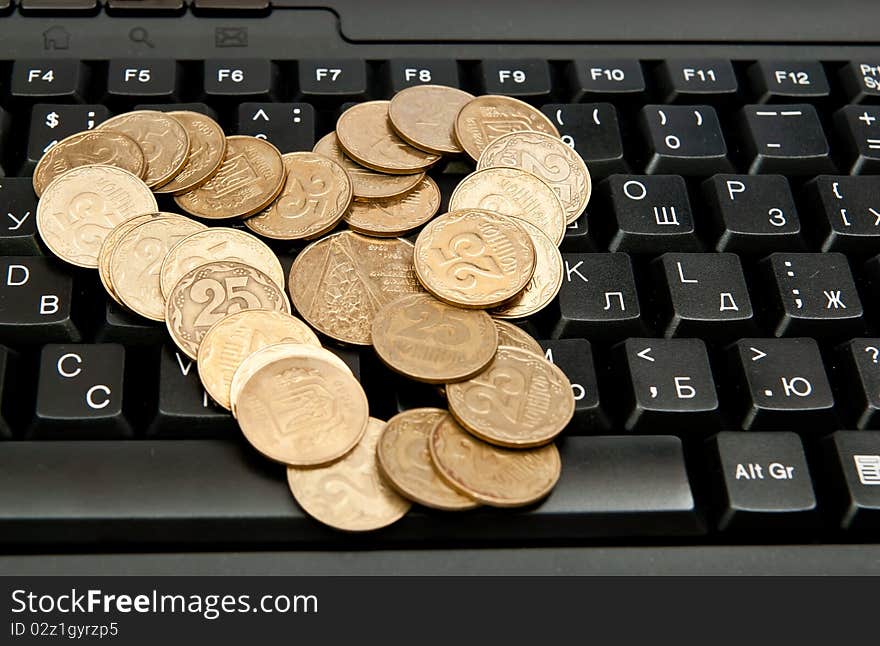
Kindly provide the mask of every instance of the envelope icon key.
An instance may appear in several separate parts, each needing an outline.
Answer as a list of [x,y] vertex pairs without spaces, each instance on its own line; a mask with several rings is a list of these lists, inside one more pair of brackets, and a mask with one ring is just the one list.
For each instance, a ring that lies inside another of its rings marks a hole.
[[240,47],[248,47],[248,31],[246,27],[215,27],[215,47],[221,48]]

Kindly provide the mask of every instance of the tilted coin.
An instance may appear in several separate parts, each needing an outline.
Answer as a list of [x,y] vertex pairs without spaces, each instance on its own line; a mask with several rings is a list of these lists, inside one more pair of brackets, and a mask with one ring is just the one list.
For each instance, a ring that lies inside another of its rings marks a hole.
[[191,191],[209,180],[219,169],[225,157],[226,139],[223,129],[212,119],[200,113],[189,111],[173,111],[166,114],[177,120],[185,129],[189,138],[189,154],[186,162],[177,175],[165,184],[155,189],[155,192],[163,194],[176,194]]
[[284,271],[275,253],[263,242],[254,236],[244,231],[223,227],[214,227],[186,237],[170,250],[162,263],[160,274],[160,283],[163,295],[167,296],[179,278],[199,265],[218,260],[226,260],[240,262],[258,269],[267,274],[282,291],[285,284]]
[[377,171],[394,174],[407,174],[423,171],[439,161],[440,156],[414,148],[401,139],[392,129],[388,116],[389,101],[370,101],[354,105],[341,114],[337,122],[336,133],[338,142],[343,151],[357,163]]
[[106,236],[100,247],[97,260],[97,267],[100,281],[107,292],[119,305],[124,305],[116,294],[112,284],[112,278],[110,274],[110,259],[117,243],[131,229],[140,224],[156,217],[160,217],[160,212],[157,212],[134,217],[121,223],[112,229]]
[[254,232],[269,238],[284,240],[306,239],[313,238],[330,230],[341,220],[352,199],[351,182],[344,168],[332,160],[316,153],[306,152],[295,152],[282,155],[286,176],[286,180],[283,190],[273,203],[262,212],[245,220],[245,225]]
[[215,402],[227,410],[231,409],[230,388],[234,373],[245,358],[264,347],[280,343],[305,344],[320,347],[319,339],[304,322],[288,314],[274,310],[255,310],[249,309],[235,313],[220,320],[209,329],[199,346],[197,365],[202,385]]
[[110,282],[119,301],[129,309],[146,318],[157,321],[164,321],[165,303],[160,284],[160,269],[168,251],[182,239],[192,234],[205,229],[204,225],[177,214],[163,213],[158,216],[136,225],[122,235],[111,252],[108,265]]
[[93,165],[75,168],[58,177],[47,186],[37,206],[36,223],[42,240],[52,252],[66,262],[82,267],[96,268],[98,255],[103,241],[115,226],[135,216],[158,211],[155,197],[140,178],[125,170],[113,166]]
[[200,342],[211,326],[226,316],[244,309],[273,309],[290,313],[290,305],[285,295],[268,275],[255,268],[238,262],[215,261],[200,266],[181,277],[167,296],[165,318],[167,327],[173,341],[189,358],[196,359]]
[[510,97],[494,95],[484,95],[476,98],[461,108],[455,122],[455,131],[456,139],[467,154],[475,160],[479,159],[482,152],[491,142],[508,133],[522,131],[537,131],[547,133],[559,138],[558,131],[551,121],[541,112],[527,103]]
[[74,134],[58,142],[45,153],[38,162],[33,175],[33,185],[35,193],[39,197],[51,181],[68,170],[85,165],[105,165],[119,167],[141,178],[147,168],[143,152],[135,141],[122,133],[98,130],[91,130]]
[[399,196],[365,201],[353,201],[344,215],[344,219],[352,230],[369,235],[381,237],[392,237],[400,235],[417,228],[431,219],[438,211],[441,199],[440,189],[434,180],[426,176],[414,190]]
[[564,268],[562,256],[557,245],[532,223],[521,220],[521,223],[531,238],[536,251],[536,266],[534,274],[524,290],[518,295],[490,312],[493,317],[511,319],[520,319],[528,317],[544,309],[557,295],[562,287],[564,276]]
[[535,271],[536,253],[530,237],[516,219],[493,212],[476,209],[449,212],[431,221],[420,233],[415,244],[414,264],[418,279],[427,290],[443,301],[466,308],[485,308],[497,306],[512,298],[525,288]]
[[379,529],[398,521],[411,507],[411,503],[396,492],[384,479],[379,471],[376,456],[376,447],[386,424],[380,420],[370,417],[367,430],[358,446],[342,459],[326,467],[308,469],[288,468],[288,483],[293,496],[306,513],[326,525],[345,531],[366,531]]
[[452,416],[447,416],[435,426],[430,438],[430,448],[432,460],[439,473],[451,486],[479,502],[495,507],[513,507],[531,504],[545,497],[557,483],[561,473],[561,460],[556,446],[551,444],[535,449],[519,450],[503,448],[486,443],[463,430]]
[[548,184],[558,195],[565,209],[568,224],[574,222],[585,209],[590,199],[592,186],[590,174],[585,163],[579,154],[561,141],[558,137],[538,132],[517,132],[500,137],[487,146],[480,157],[477,166],[478,170],[491,167],[512,167],[519,168],[535,175]]
[[290,356],[300,357],[309,357],[329,362],[344,372],[354,376],[349,366],[338,356],[332,352],[322,347],[309,344],[282,342],[263,347],[245,358],[233,374],[229,389],[229,395],[230,409],[234,417],[237,417],[237,405],[240,400],[242,389],[254,374],[270,364]]
[[226,138],[226,149],[222,165],[209,181],[191,191],[176,195],[174,199],[178,206],[196,217],[207,219],[245,218],[260,212],[270,204],[283,189],[285,178],[284,166],[280,152],[271,144],[263,139],[247,136],[231,136]]
[[341,342],[368,346],[371,342],[371,324],[377,310],[386,303],[404,294],[422,291],[413,269],[413,245],[405,240],[369,238],[350,231],[342,231],[313,243],[300,252],[291,268],[288,285],[293,304],[297,311],[314,329]]
[[426,177],[424,172],[405,175],[391,175],[374,171],[358,164],[349,158],[339,146],[337,137],[335,132],[331,132],[318,141],[312,151],[334,160],[345,169],[351,181],[354,199],[367,200],[378,199],[396,196],[410,191]]
[[461,425],[471,433],[492,444],[517,448],[539,446],[547,443],[562,432],[573,416],[575,404],[570,382],[561,370],[542,356],[518,348],[500,346],[493,361],[486,370],[470,380],[447,385],[446,390],[450,411]]
[[520,348],[544,357],[544,351],[541,345],[530,335],[520,328],[506,321],[500,320],[494,320],[498,334],[498,346],[510,346]]
[[405,411],[393,417],[388,421],[377,446],[377,456],[380,470],[390,484],[405,497],[428,507],[450,511],[473,509],[479,504],[450,486],[438,474],[430,456],[429,440],[433,428],[443,419],[449,415],[447,411],[435,408],[418,408]]
[[387,303],[375,313],[372,325],[372,343],[380,359],[392,369],[413,379],[429,383],[448,383],[467,379],[483,370],[493,359],[497,346],[497,331],[491,317],[482,310],[466,310],[446,304],[425,293],[405,295]]
[[[262,366],[243,383],[236,399],[236,415],[243,434],[252,446],[269,458],[289,465],[310,467],[327,464],[344,456],[358,444],[368,426],[369,413],[367,398],[361,386],[351,374],[323,356],[327,351],[302,345],[302,352],[296,353],[292,349],[284,356]],[[247,370],[247,358],[240,369]]]
[[146,161],[146,171],[143,179],[150,188],[160,187],[172,179],[183,167],[189,154],[190,144],[186,129],[180,122],[163,112],[147,110],[138,110],[125,113],[111,118],[97,126],[98,129],[120,132],[128,136],[136,142],[142,150]]
[[405,141],[411,145],[427,152],[439,154],[450,153],[454,154],[464,152],[455,137],[454,128],[457,116],[462,107],[475,97],[457,88],[435,85],[416,85],[397,92],[390,102],[388,109],[388,114],[392,128]]
[[461,181],[452,193],[449,203],[449,210],[458,210],[470,208],[489,210],[530,222],[542,230],[557,246],[562,242],[567,224],[567,213],[559,198],[551,187],[536,176],[517,168],[488,168],[471,173]]

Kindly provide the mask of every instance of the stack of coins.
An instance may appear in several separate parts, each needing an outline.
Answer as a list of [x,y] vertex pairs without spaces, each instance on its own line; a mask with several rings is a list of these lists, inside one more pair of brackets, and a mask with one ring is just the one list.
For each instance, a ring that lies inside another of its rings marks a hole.
[[[70,264],[95,269],[109,296],[130,312],[165,324],[174,343],[196,362],[204,389],[217,404],[231,411],[247,441],[266,457],[287,466],[289,490],[304,510],[322,523],[347,531],[378,530],[402,517],[413,502],[446,511],[527,505],[546,497],[561,476],[560,456],[553,442],[574,415],[572,385],[527,333],[503,319],[528,318],[549,304],[561,288],[563,269],[558,247],[567,225],[580,215],[590,198],[590,175],[581,157],[562,142],[552,123],[531,105],[502,96],[480,96],[441,86],[415,86],[399,93],[391,100],[357,104],[340,115],[335,130],[320,140],[312,152],[281,153],[265,139],[226,135],[210,117],[190,112],[133,111],[59,142],[45,154],[34,172],[38,230],[48,249]],[[383,364],[410,379],[439,386],[449,407],[409,409],[386,422],[371,417],[367,397],[347,365],[324,344],[371,346]],[[441,191],[425,172],[448,157],[476,160],[477,169],[461,181],[451,196],[449,211],[438,216]],[[275,252],[259,238],[309,241],[285,276]],[[247,230],[227,225],[238,218]],[[414,243],[398,236],[416,234]]]

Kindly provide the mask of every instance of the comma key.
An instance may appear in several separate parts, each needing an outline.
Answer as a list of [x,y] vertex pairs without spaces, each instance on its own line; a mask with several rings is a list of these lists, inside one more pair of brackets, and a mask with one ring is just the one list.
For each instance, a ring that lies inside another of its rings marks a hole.
[[32,256],[14,256],[0,258],[0,342],[13,345],[57,341],[78,341],[81,337],[72,317],[73,280],[69,273],[60,270],[54,262],[48,258]]

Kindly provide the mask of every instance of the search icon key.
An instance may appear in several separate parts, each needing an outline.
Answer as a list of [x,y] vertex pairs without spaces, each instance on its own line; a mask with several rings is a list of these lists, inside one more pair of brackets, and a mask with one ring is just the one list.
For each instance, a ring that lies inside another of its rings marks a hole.
[[133,27],[129,33],[129,37],[132,42],[146,45],[151,48],[156,47],[149,38],[149,34],[146,28],[140,27]]

